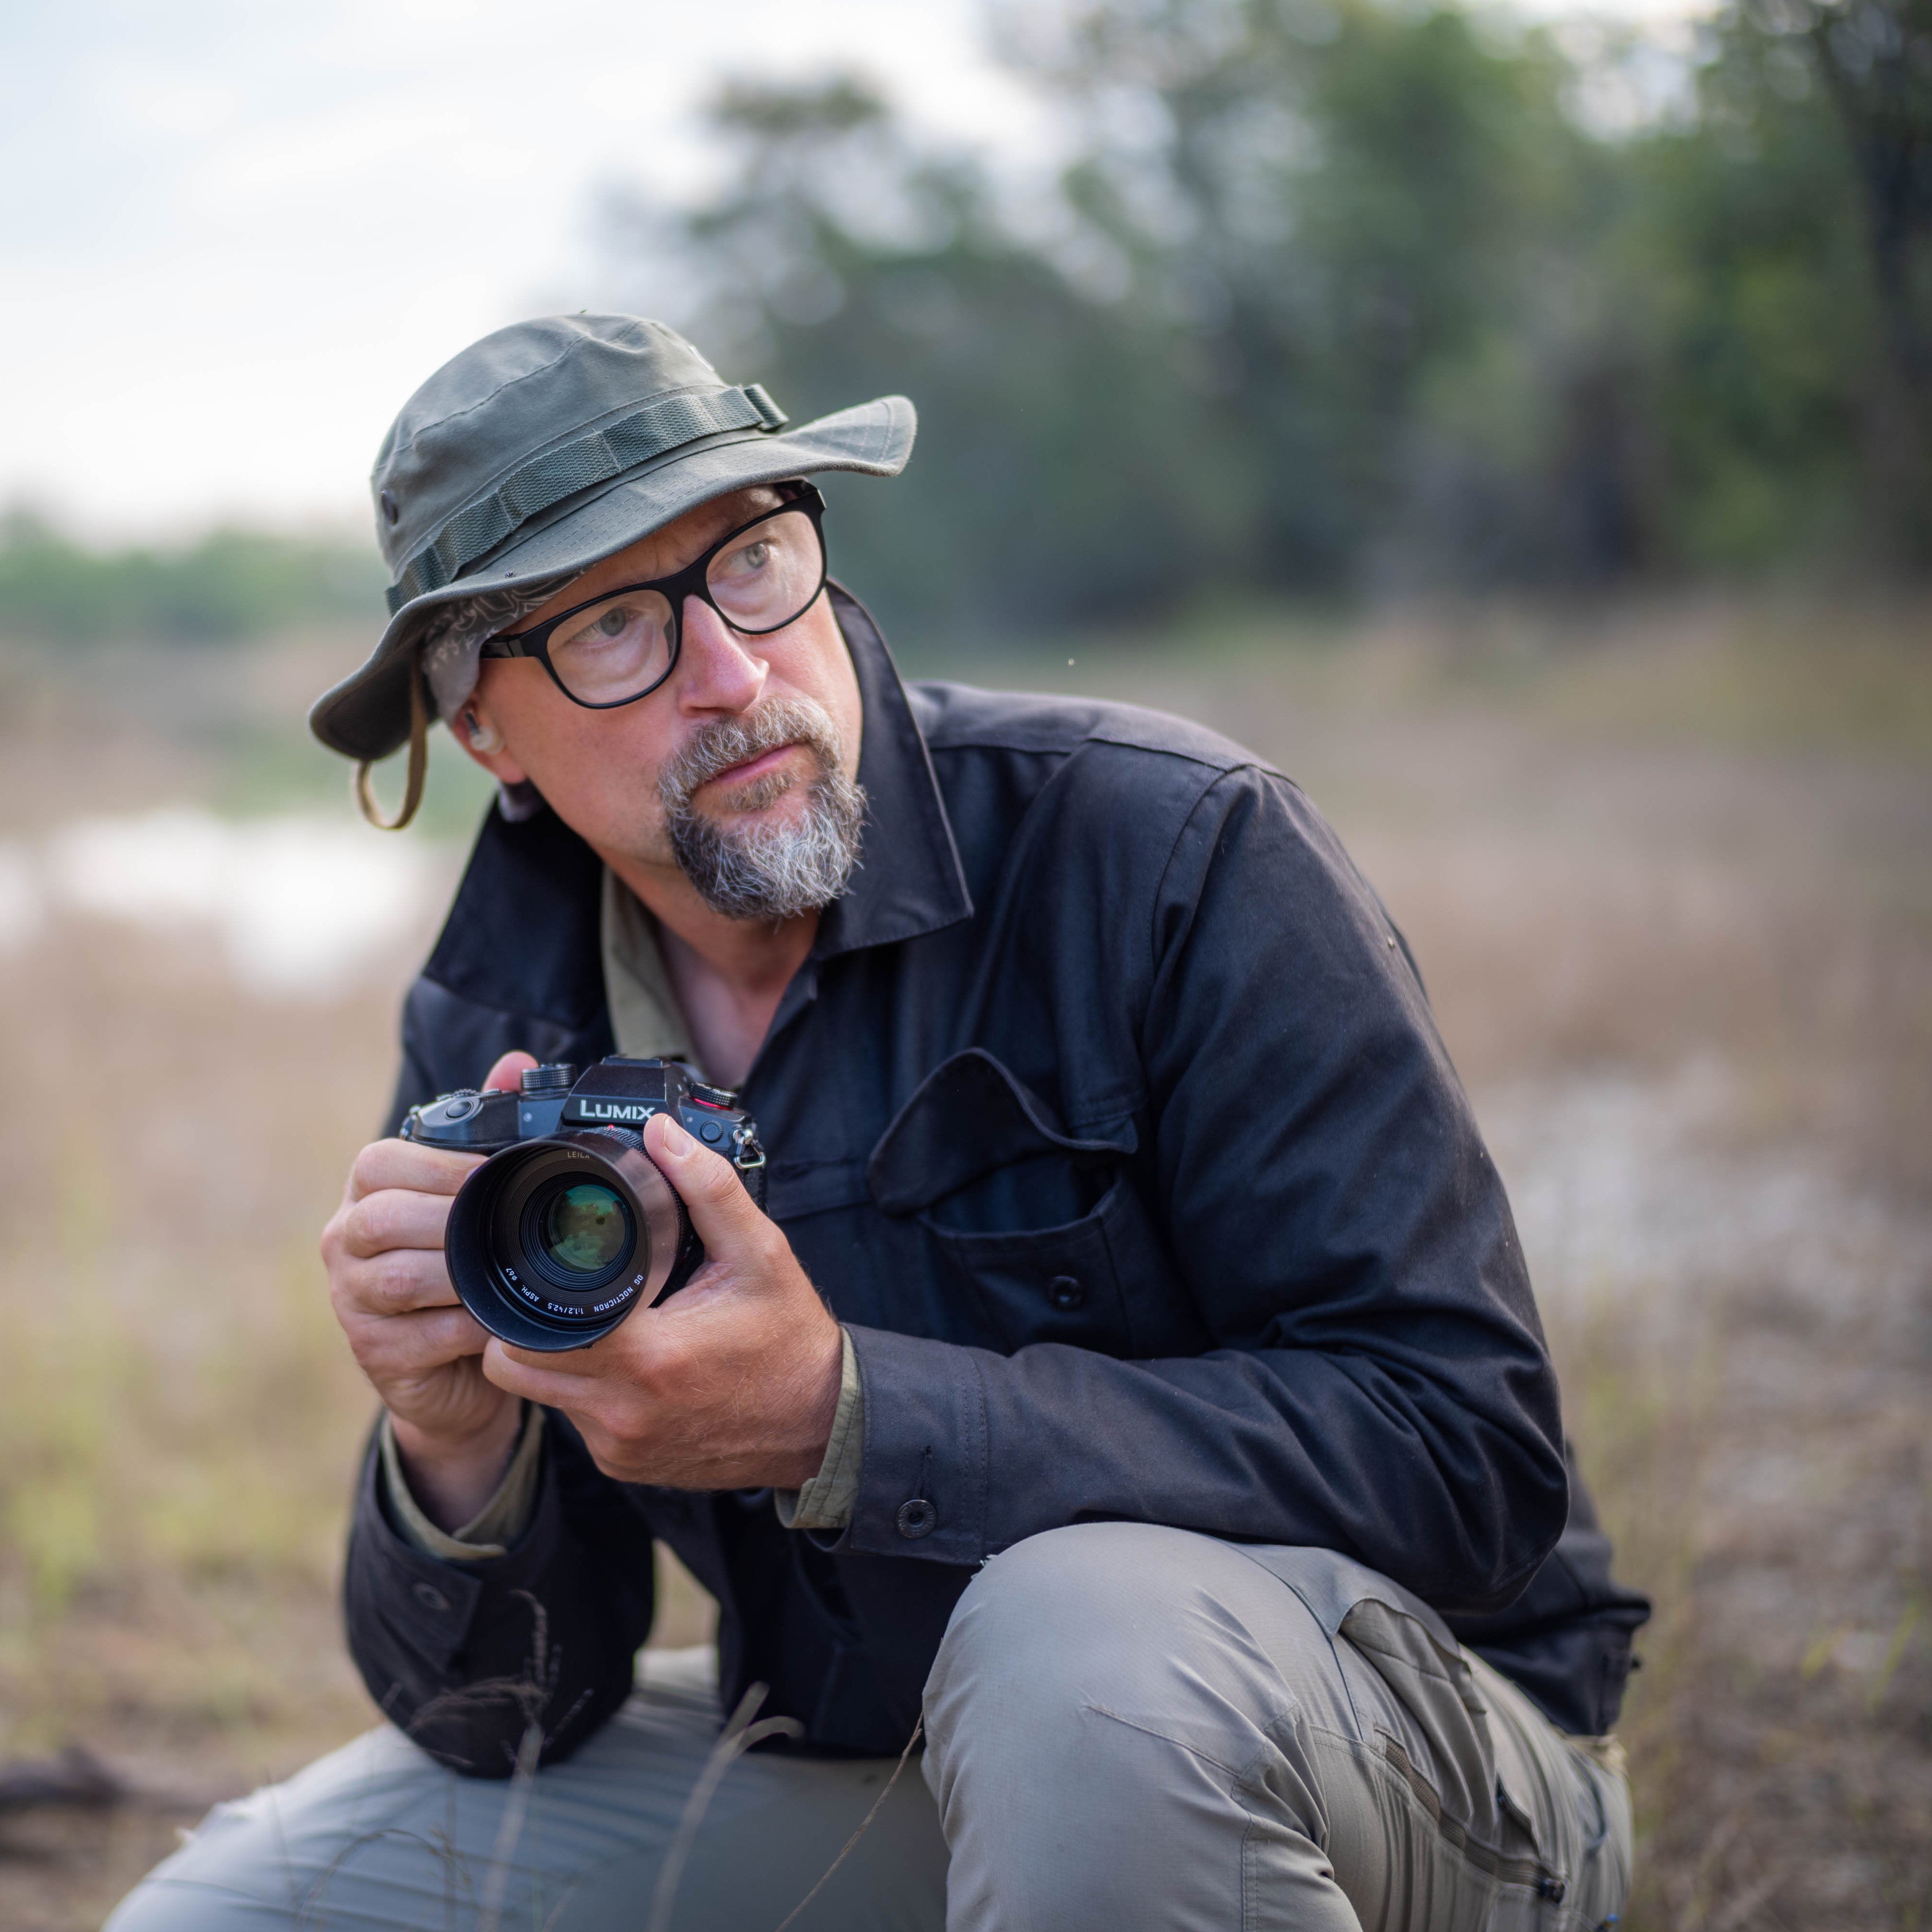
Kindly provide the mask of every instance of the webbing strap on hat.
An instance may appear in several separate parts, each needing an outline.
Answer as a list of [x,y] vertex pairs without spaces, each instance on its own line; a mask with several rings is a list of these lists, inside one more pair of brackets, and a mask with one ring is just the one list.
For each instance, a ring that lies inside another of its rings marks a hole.
[[520,467],[493,490],[452,517],[430,544],[409,561],[386,594],[392,615],[416,597],[446,586],[527,520],[583,489],[616,478],[643,462],[704,436],[737,429],[776,430],[789,420],[759,384],[754,383],[710,392],[688,392],[662,397],[622,418],[547,452]]
[[398,832],[407,826],[415,816],[424,794],[427,760],[428,714],[422,675],[413,664],[410,670],[410,726],[404,794],[394,818],[384,819],[375,801],[370,782],[373,760],[363,760],[358,762],[352,782],[352,795],[364,818],[376,829]]

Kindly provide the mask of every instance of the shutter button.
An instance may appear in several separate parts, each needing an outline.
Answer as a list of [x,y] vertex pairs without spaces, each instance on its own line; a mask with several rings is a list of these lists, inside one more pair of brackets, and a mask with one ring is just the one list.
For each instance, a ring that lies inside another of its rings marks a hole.
[[451,1607],[448,1600],[441,1592],[427,1582],[418,1582],[412,1586],[412,1594],[417,1601],[426,1609],[436,1612],[446,1612]]
[[1048,1285],[1049,1299],[1055,1309],[1063,1312],[1072,1312],[1083,1306],[1086,1299],[1086,1292],[1079,1280],[1070,1276],[1060,1276],[1054,1278]]
[[922,1497],[909,1499],[900,1506],[895,1517],[898,1533],[907,1539],[916,1540],[928,1535],[936,1526],[937,1514],[933,1503]]

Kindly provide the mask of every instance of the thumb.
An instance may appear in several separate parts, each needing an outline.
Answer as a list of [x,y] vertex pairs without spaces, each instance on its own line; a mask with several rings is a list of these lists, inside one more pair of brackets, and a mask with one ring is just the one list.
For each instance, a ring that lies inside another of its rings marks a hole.
[[701,1144],[668,1114],[659,1113],[647,1123],[644,1136],[646,1152],[683,1200],[694,1228],[711,1257],[725,1258],[760,1235],[766,1224],[732,1166],[722,1156]]
[[504,1054],[498,1058],[491,1068],[483,1084],[484,1091],[515,1091],[519,1088],[520,1073],[539,1065],[535,1057],[526,1052],[516,1051]]

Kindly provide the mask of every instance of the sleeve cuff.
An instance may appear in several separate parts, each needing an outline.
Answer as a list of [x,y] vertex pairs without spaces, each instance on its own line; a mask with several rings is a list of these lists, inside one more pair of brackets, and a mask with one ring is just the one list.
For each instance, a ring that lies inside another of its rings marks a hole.
[[848,1330],[867,1394],[863,1457],[853,1511],[838,1546],[843,1550],[974,1565],[992,1552],[989,1543],[989,1434],[986,1370],[1006,1368],[1003,1359],[968,1346],[856,1326]]
[[774,1507],[782,1526],[789,1530],[842,1531],[850,1520],[857,1497],[862,1462],[864,1432],[864,1394],[851,1336],[842,1328],[842,1354],[840,1393],[824,1456],[817,1474],[797,1490],[774,1490]]
[[449,1562],[473,1562],[502,1557],[521,1536],[534,1512],[542,1459],[544,1410],[528,1403],[518,1442],[498,1487],[477,1514],[453,1534],[442,1530],[429,1519],[408,1488],[388,1414],[382,1418],[379,1434],[384,1497],[392,1519],[406,1540],[424,1554]]

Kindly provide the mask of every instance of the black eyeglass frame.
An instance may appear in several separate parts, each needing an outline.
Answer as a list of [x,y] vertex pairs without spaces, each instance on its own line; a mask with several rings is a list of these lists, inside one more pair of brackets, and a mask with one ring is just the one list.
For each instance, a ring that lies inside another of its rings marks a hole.
[[[815,486],[800,480],[782,486],[791,493],[776,509],[767,510],[730,530],[688,566],[666,578],[616,586],[578,604],[527,632],[500,634],[484,641],[478,652],[481,658],[536,658],[566,697],[583,709],[616,709],[635,703],[662,686],[674,672],[681,655],[683,604],[693,595],[707,604],[734,634],[747,638],[772,635],[798,621],[823,593],[830,574],[822,524],[826,504]],[[653,591],[664,598],[670,611],[670,633],[666,670],[641,689],[622,698],[601,701],[586,700],[572,692],[549,658],[549,641],[556,630],[575,616],[632,592]],[[736,623],[722,610],[711,593],[706,576],[711,562],[744,532],[796,508],[809,517],[818,542],[820,560],[820,578],[810,596],[782,622],[752,631]]]

